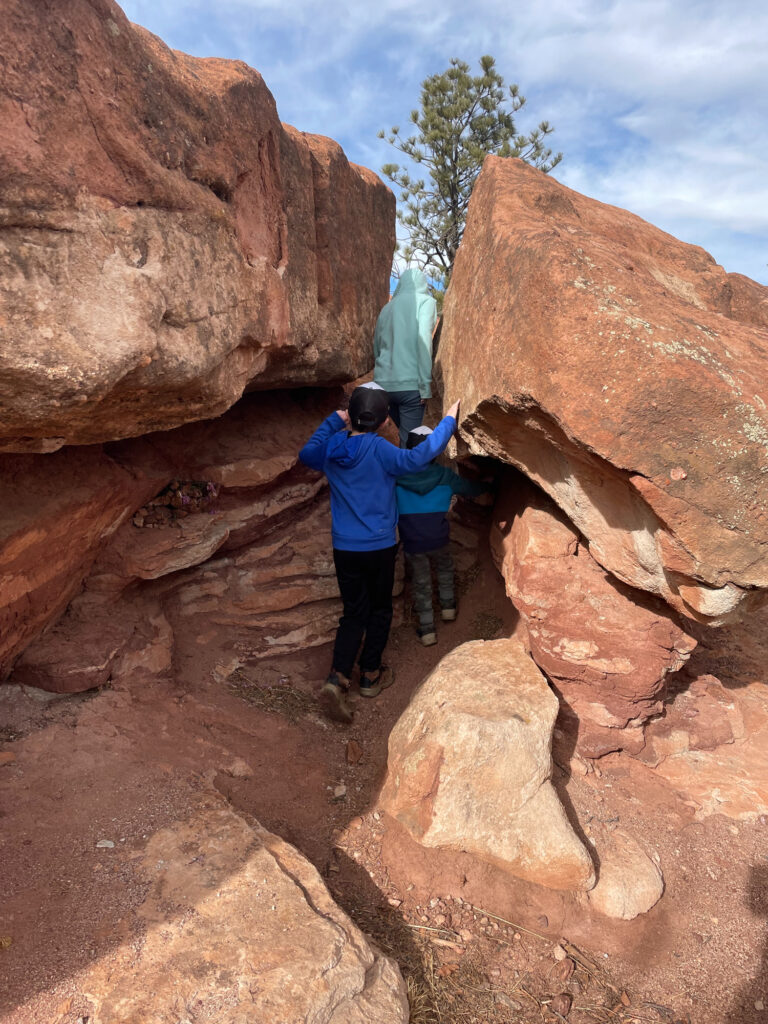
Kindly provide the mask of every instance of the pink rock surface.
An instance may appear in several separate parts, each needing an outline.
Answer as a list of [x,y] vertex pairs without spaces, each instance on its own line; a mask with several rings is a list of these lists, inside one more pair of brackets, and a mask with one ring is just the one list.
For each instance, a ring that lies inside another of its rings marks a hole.
[[105,539],[147,498],[162,484],[162,477],[130,465],[121,465],[96,446],[62,451],[46,456],[0,456],[0,484],[4,496],[0,511],[0,633],[0,679],[7,675],[15,658],[47,624],[59,617],[75,594],[80,590]]
[[762,600],[768,581],[768,323],[765,287],[725,273],[702,249],[682,243],[627,212],[587,199],[520,161],[488,157],[473,194],[466,230],[447,297],[437,365],[446,403],[462,397],[462,434],[472,449],[513,463],[549,493],[587,540],[592,557],[622,581],[663,598],[684,615],[713,624],[737,617]]
[[642,725],[649,717],[662,711],[666,676],[681,667],[696,645],[664,603],[613,579],[592,557],[579,534],[553,502],[541,490],[517,481],[504,490],[496,505],[491,542],[496,563],[505,581],[506,591],[525,622],[532,657],[559,692],[577,725],[577,751],[590,757],[620,748],[638,749],[643,745]]
[[246,389],[344,381],[361,375],[371,364],[370,339],[376,315],[386,298],[394,234],[394,197],[372,172],[349,164],[336,142],[281,126],[273,99],[259,74],[241,62],[194,58],[168,49],[158,38],[129,23],[113,0],[75,0],[46,7],[13,0],[3,10],[0,166],[0,312],[5,328],[0,354],[0,452],[52,451],[67,443],[89,443],[141,434],[216,415],[232,405]]

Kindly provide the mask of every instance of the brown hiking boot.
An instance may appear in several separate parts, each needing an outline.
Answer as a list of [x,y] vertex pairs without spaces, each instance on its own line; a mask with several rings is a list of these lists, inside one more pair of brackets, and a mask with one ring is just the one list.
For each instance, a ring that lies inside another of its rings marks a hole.
[[390,686],[394,681],[394,670],[385,666],[381,666],[379,670],[373,675],[361,674],[359,684],[359,688],[361,696],[368,698],[376,697],[383,690]]
[[347,697],[349,686],[349,679],[338,672],[332,671],[327,678],[319,693],[320,702],[327,716],[333,720],[346,724],[352,723],[353,715],[347,701]]

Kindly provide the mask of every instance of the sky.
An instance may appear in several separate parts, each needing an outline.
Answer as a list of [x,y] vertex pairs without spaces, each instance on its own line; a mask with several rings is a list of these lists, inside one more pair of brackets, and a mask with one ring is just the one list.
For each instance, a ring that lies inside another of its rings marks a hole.
[[123,0],[125,15],[160,36],[168,45],[194,55],[239,58],[258,70],[275,97],[280,118],[305,131],[331,136],[342,145],[349,159],[378,171],[383,163],[398,162],[399,154],[376,136],[379,129],[405,128],[425,77],[446,70],[452,57],[464,59],[476,71],[480,55],[491,54],[507,83],[516,82],[528,102],[516,117],[518,129],[526,132],[545,119],[556,127],[549,143],[565,157],[552,176],[577,191],[633,212],[683,240],[703,246],[726,268],[768,284],[768,3],[757,0],[551,0],[515,4],[505,0],[447,0],[429,7],[402,0],[379,0],[374,6],[355,0],[169,0]]

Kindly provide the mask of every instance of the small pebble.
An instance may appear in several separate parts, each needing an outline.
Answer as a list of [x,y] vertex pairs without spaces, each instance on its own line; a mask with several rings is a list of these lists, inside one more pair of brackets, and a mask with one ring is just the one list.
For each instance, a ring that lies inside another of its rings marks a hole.
[[347,788],[345,784],[341,784],[336,786],[334,790],[334,799],[340,799],[346,796]]
[[114,848],[115,844],[112,840],[102,839],[96,843],[96,847],[99,848],[110,849]]
[[567,951],[559,944],[554,947],[553,952],[554,959],[558,961],[564,961],[567,957]]
[[395,908],[399,908],[402,904],[402,900],[395,898],[388,898],[388,904]]

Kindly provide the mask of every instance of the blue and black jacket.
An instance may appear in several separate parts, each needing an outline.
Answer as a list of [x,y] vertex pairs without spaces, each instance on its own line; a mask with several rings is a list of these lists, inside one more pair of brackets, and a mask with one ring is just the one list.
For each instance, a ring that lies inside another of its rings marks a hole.
[[[451,469],[432,464],[421,471],[402,476],[397,479],[396,493],[399,518],[398,524],[400,537],[406,554],[415,554],[434,550],[448,544],[450,535],[448,522],[446,518],[453,494],[476,497],[488,490],[486,486],[461,477]],[[423,446],[418,444],[414,452]]]
[[333,545],[335,549],[350,551],[367,551],[383,549],[396,544],[397,508],[395,494],[396,479],[404,474],[414,475],[444,450],[456,428],[454,416],[445,416],[427,440],[411,450],[397,448],[376,433],[350,434],[338,413],[328,416],[298,454],[304,464],[326,474],[330,487]]

